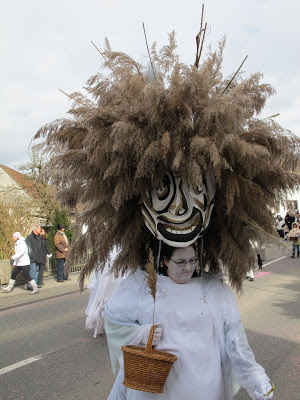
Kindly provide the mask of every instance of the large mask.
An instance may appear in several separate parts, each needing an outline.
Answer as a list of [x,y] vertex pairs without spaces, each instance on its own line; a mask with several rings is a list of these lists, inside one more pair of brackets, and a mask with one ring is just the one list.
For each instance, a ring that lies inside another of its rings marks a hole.
[[143,197],[142,211],[146,225],[151,232],[156,238],[173,247],[186,247],[193,243],[198,237],[203,235],[208,226],[212,209],[214,204],[215,186],[215,180],[212,173],[206,173],[205,177],[202,184],[195,187],[189,187],[185,185],[180,174],[175,174],[168,172],[159,187],[154,189],[150,192],[147,191]]

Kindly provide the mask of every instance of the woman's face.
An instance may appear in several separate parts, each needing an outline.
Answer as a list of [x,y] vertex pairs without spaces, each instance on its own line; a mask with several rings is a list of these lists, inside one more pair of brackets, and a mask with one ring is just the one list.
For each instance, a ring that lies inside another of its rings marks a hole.
[[170,279],[177,283],[182,284],[188,282],[191,278],[195,270],[198,263],[198,259],[197,259],[195,250],[193,246],[189,246],[185,248],[176,248],[173,253],[169,261],[164,255],[164,263],[167,267],[167,272]]

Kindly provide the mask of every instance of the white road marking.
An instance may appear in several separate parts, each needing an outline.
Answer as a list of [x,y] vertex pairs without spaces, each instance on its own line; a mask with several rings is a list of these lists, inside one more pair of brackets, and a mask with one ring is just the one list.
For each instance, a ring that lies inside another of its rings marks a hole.
[[43,355],[38,355],[24,360],[17,363],[11,365],[7,367],[0,369],[0,375],[7,373],[13,370],[29,364],[39,360],[43,358]]
[[279,258],[264,264],[263,262],[263,267],[264,267],[271,264],[276,262],[282,259],[287,257],[288,256],[283,256]]

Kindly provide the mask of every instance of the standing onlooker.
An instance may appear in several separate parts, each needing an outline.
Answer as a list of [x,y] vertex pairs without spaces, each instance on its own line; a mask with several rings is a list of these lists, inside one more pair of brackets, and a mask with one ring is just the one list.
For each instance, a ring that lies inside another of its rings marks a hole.
[[295,213],[295,223],[296,221],[299,225],[300,223],[300,217],[299,210],[296,210]]
[[41,229],[40,225],[36,225],[35,227],[34,225],[32,232],[28,235],[26,239],[26,243],[28,247],[28,249],[30,260],[30,274],[37,284],[38,280],[38,274],[41,266],[43,262],[43,253],[40,235]]
[[55,255],[55,256],[57,260],[57,282],[63,282],[66,280],[70,280],[68,277],[68,273],[64,272],[64,267],[65,261],[69,253],[69,242],[67,237],[65,233],[65,229],[63,225],[62,224],[58,224],[58,229],[54,237]]
[[40,233],[41,245],[43,253],[43,261],[39,269],[37,286],[40,288],[43,286],[43,277],[45,266],[47,261],[47,257],[51,257],[52,255],[49,250],[48,248],[47,241],[45,235],[45,230],[42,228]]
[[293,222],[292,224],[292,228],[289,233],[288,236],[290,240],[292,243],[292,253],[291,257],[295,259],[295,255],[297,249],[297,257],[299,257],[300,253],[299,249],[300,243],[300,231],[299,226],[297,222]]
[[288,229],[289,232],[292,228],[292,224],[295,220],[295,217],[290,210],[288,210],[285,217],[285,224],[287,225]]
[[250,241],[253,249],[254,249],[256,256],[257,254],[257,258],[258,268],[261,269],[262,269],[263,262],[263,258],[262,260],[261,256],[263,249],[263,245],[258,241]]
[[279,214],[276,219],[275,226],[278,234],[283,240],[284,238],[284,232],[285,222]]
[[25,278],[30,284],[33,289],[30,294],[34,294],[38,293],[36,282],[32,278],[29,272],[30,264],[30,259],[28,253],[28,248],[23,237],[22,237],[20,232],[15,232],[12,238],[15,243],[15,254],[11,258],[13,264],[13,268],[11,278],[7,286],[6,287],[2,287],[3,291],[7,292],[7,293],[11,292],[15,282],[16,276],[22,271]]

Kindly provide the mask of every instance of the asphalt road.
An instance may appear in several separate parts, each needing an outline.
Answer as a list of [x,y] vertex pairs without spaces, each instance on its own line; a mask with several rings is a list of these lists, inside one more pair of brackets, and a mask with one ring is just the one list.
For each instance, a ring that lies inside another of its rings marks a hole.
[[[106,399],[113,381],[105,335],[93,340],[91,332],[84,329],[85,318],[84,312],[88,299],[88,291],[81,294],[72,294],[21,307],[14,308],[0,313],[0,347],[1,351],[0,372],[0,399],[15,400],[28,399],[32,400],[51,399]],[[6,369],[13,368],[16,363],[26,360],[30,361],[35,356],[38,360],[10,371]]]
[[[111,370],[105,334],[93,340],[91,332],[84,329],[85,316],[84,312],[88,299],[88,291],[81,293],[71,294],[32,304],[13,308],[0,312],[0,398],[8,400],[30,399],[35,400],[59,399],[64,400],[75,399],[106,400],[114,379]],[[253,282],[245,282],[244,294],[237,298],[244,326],[258,362],[264,366],[276,388],[275,399],[286,400],[299,400],[299,366],[300,362],[299,325],[300,310],[299,303],[300,275],[300,259],[292,259],[288,256],[265,266],[262,271],[256,271],[257,276]],[[250,399],[248,394],[241,390],[234,399],[240,400]]]

